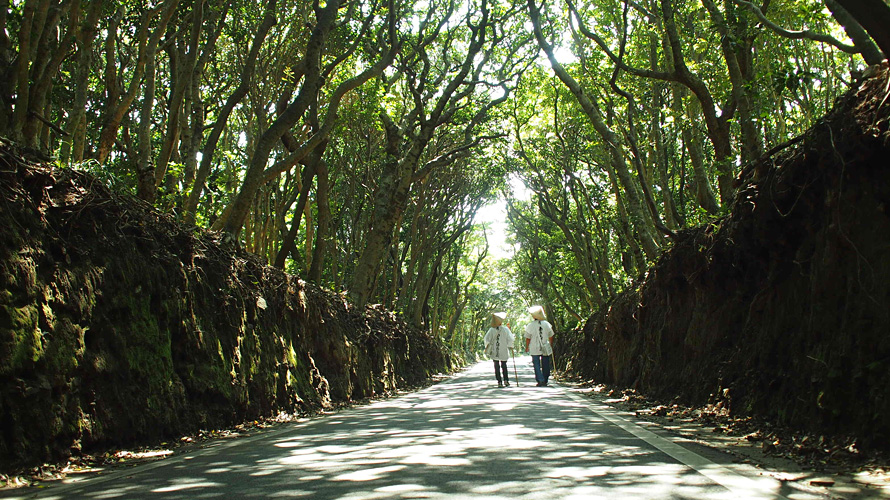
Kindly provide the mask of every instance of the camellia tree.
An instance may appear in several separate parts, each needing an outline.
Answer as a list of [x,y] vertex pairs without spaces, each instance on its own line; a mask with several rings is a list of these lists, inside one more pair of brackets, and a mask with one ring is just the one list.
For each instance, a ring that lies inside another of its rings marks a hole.
[[[681,231],[727,212],[734,198],[734,179],[742,165],[792,140],[828,111],[834,99],[862,66],[883,59],[876,43],[843,6],[833,2],[772,2],[758,6],[741,0],[722,2],[675,2],[671,0],[644,2],[582,2],[574,1],[527,2],[527,13],[544,61],[538,68],[550,67],[552,73],[524,74],[529,93],[517,92],[512,108],[514,170],[533,193],[532,206],[516,205],[513,227],[524,251],[553,254],[573,263],[579,271],[572,288],[586,290],[595,309],[598,293],[605,300],[648,267],[654,257]],[[562,231],[564,244],[545,237],[544,222]],[[561,306],[557,291],[548,291],[549,300],[568,311],[590,305]],[[531,282],[543,269],[532,270],[531,262],[521,269]],[[854,43],[839,40],[845,32]]]
[[[188,224],[216,231],[270,263],[347,295],[358,306],[381,302],[420,327],[444,326],[448,339],[463,331],[464,314],[479,315],[494,291],[479,288],[478,280],[495,281],[481,257],[475,214],[496,197],[510,199],[509,218],[518,249],[512,273],[525,302],[542,302],[564,323],[578,322],[641,274],[681,231],[725,214],[735,197],[734,178],[746,162],[782,147],[821,117],[855,74],[887,57],[888,6],[884,0],[771,1],[759,4],[745,0],[541,1],[462,0],[458,1],[367,0],[325,3],[284,0],[129,1],[27,0],[3,3],[0,18],[0,134],[65,166],[78,165]],[[507,175],[521,179],[533,195],[528,202],[499,194]]]

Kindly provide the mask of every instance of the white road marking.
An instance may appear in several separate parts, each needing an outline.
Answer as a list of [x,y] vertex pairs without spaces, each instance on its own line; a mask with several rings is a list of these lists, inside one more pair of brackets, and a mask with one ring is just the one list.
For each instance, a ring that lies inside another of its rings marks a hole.
[[668,439],[646,429],[617,414],[613,409],[580,396],[569,389],[563,387],[564,391],[571,399],[584,405],[594,414],[606,420],[663,452],[739,496],[739,498],[773,500],[790,500],[779,494],[780,483],[772,479],[763,477],[755,479],[738,473],[724,466],[717,464],[698,454]]

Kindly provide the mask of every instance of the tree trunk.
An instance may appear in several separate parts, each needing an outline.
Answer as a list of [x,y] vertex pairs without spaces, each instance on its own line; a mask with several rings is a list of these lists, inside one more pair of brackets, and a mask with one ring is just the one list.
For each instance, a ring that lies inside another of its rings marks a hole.
[[[595,279],[591,260],[575,234],[582,234],[587,231],[587,228],[580,229],[568,224],[569,215],[559,209],[554,201],[545,193],[538,193],[538,203],[541,213],[555,224],[562,232],[568,243],[578,265],[585,285],[586,292],[581,295],[589,295],[592,299],[594,306],[602,304],[602,297],[600,293],[598,284]],[[574,187],[570,185],[569,189],[574,195]],[[574,198],[577,204],[577,195]]]
[[328,168],[324,160],[321,160],[316,167],[316,198],[318,215],[317,218],[317,228],[315,242],[315,246],[313,250],[311,262],[308,274],[308,280],[316,283],[321,284],[326,256],[331,220],[329,196],[330,185]]
[[[138,46],[136,61],[131,81],[125,94],[119,97],[115,62],[118,58],[115,49],[115,42],[116,30],[109,30],[108,38],[106,44],[106,87],[112,89],[109,94],[103,120],[103,124],[97,148],[97,158],[100,163],[105,163],[109,156],[113,147],[122,121],[136,97],[145,73],[146,60],[148,53],[155,54],[161,37],[166,28],[166,23],[162,21],[149,37],[149,29],[152,19],[164,10],[165,6],[179,1],[167,0],[165,3],[147,11],[144,15],[134,41]],[[123,6],[118,11],[112,24],[117,26],[124,15]]]
[[473,226],[468,222],[465,224],[455,229],[454,233],[447,238],[439,245],[438,251],[424,252],[425,256],[434,255],[431,265],[424,266],[427,270],[423,279],[418,280],[415,297],[424,297],[423,301],[415,301],[410,315],[413,325],[420,326],[424,324],[423,318],[425,310],[428,309],[428,300],[440,271],[443,259],[449,248],[465,233]]
[[664,27],[669,49],[667,56],[673,66],[677,81],[687,87],[696,97],[701,107],[701,111],[708,131],[708,136],[714,148],[714,160],[718,173],[718,187],[721,198],[725,204],[732,198],[733,190],[734,167],[731,161],[732,150],[730,130],[726,115],[717,115],[717,108],[713,97],[704,82],[689,70],[685,62],[682,47],[674,17],[674,7],[670,0],[661,0]]
[[825,0],[825,4],[831,12],[836,21],[843,27],[845,32],[852,41],[865,61],[869,66],[880,63],[885,58],[881,51],[874,42],[859,22],[844,8],[835,0]]
[[661,114],[659,110],[653,120],[651,127],[652,134],[653,152],[652,165],[657,174],[656,176],[664,209],[665,217],[665,223],[669,229],[676,230],[684,225],[682,218],[677,209],[673,196],[673,192],[669,180],[668,167],[669,163],[668,158],[667,147],[665,143],[661,122]]
[[206,180],[210,173],[213,162],[213,157],[220,138],[234,109],[247,94],[250,88],[258,57],[259,51],[269,32],[276,22],[276,10],[277,0],[269,0],[266,6],[264,17],[253,39],[245,64],[239,77],[239,85],[228,98],[218,113],[217,118],[201,152],[202,157],[190,192],[183,208],[184,220],[187,224],[195,224],[195,215]]
[[183,163],[182,185],[184,190],[180,194],[178,206],[181,212],[185,201],[183,197],[190,191],[189,187],[193,186],[198,166],[198,153],[200,149],[205,118],[204,109],[204,104],[201,99],[200,84],[198,79],[192,79],[185,102],[182,124],[182,131],[180,147],[180,153]]
[[140,113],[140,121],[137,129],[136,138],[137,142],[136,171],[137,197],[151,204],[154,200],[157,191],[154,181],[154,170],[152,164],[152,139],[153,123],[152,116],[154,108],[156,85],[156,52],[150,48],[146,53],[145,75],[143,86],[143,98]]
[[[29,93],[27,115],[24,123],[19,124],[22,128],[22,139],[25,144],[35,148],[48,147],[48,144],[41,144],[41,135],[46,135],[47,127],[37,115],[48,118],[50,115],[47,110],[47,100],[52,88],[53,81],[57,76],[59,67],[70,52],[70,48],[74,42],[74,35],[79,28],[80,14],[79,2],[69,2],[58,5],[48,5],[46,10],[40,9],[34,19],[41,24],[32,27],[38,31],[33,32],[35,44],[30,71],[30,85],[27,91]],[[54,35],[59,29],[62,16],[71,11],[66,34],[58,36],[58,44]]]
[[547,55],[552,68],[558,77],[574,95],[595,129],[601,137],[609,153],[611,169],[619,179],[626,197],[630,219],[637,238],[648,258],[653,259],[658,255],[659,245],[654,235],[652,224],[648,222],[637,187],[632,178],[626,164],[623,154],[619,148],[620,140],[605,121],[597,104],[588,96],[580,85],[564,68],[555,58],[553,47],[545,40],[541,28],[540,13],[533,0],[529,0],[528,5],[534,30],[538,43]]
[[27,0],[24,5],[21,26],[19,32],[19,47],[15,72],[16,90],[16,99],[13,114],[13,122],[11,127],[13,140],[24,143],[23,129],[28,116],[30,87],[30,77],[29,73],[32,48],[32,31],[34,27],[34,20],[37,0]]
[[[308,203],[309,196],[318,166],[324,161],[323,156],[327,143],[326,141],[313,151],[305,165],[301,177],[301,190],[294,209],[294,215],[292,220],[290,229],[281,242],[281,246],[274,262],[274,266],[283,269],[288,255],[296,249],[296,237],[299,230],[301,220]],[[312,258],[308,254],[307,258]]]
[[376,279],[382,265],[383,257],[391,242],[395,226],[407,203],[413,168],[419,163],[420,151],[415,147],[411,154],[401,161],[392,155],[397,153],[398,136],[389,140],[391,144],[395,140],[396,151],[389,151],[390,157],[379,182],[368,230],[365,240],[365,244],[354,272],[350,293],[353,302],[360,307],[366,305],[376,284]]
[[[203,0],[192,3],[192,26],[188,44],[185,50],[185,54],[180,53],[176,59],[180,63],[175,66],[171,63],[171,72],[170,77],[173,81],[173,88],[170,98],[168,108],[166,132],[155,167],[155,188],[159,187],[162,183],[172,154],[181,134],[181,127],[180,118],[186,93],[195,75],[198,48],[204,19]],[[175,42],[171,48],[171,52],[177,50]]]
[[702,140],[695,125],[698,117],[698,101],[691,101],[689,106],[697,110],[684,110],[683,99],[684,88],[674,85],[673,90],[673,105],[675,116],[679,117],[688,116],[688,121],[678,117],[678,127],[680,128],[683,144],[689,154],[690,161],[693,171],[692,179],[695,198],[698,205],[711,215],[716,215],[719,211],[719,203],[711,185],[710,177],[705,170],[704,157],[702,150]]
[[[187,219],[184,209],[189,195],[194,187],[198,169],[198,154],[201,150],[202,145],[206,113],[201,89],[203,72],[211,57],[215,57],[215,49],[218,38],[224,27],[230,4],[211,6],[208,23],[216,25],[203,47],[195,66],[195,77],[190,79],[190,84],[186,99],[185,117],[183,121],[180,153],[184,165],[182,183],[182,189],[178,206],[179,212],[183,214],[183,220]],[[193,219],[188,222],[193,224]]]
[[85,136],[86,106],[88,101],[90,69],[92,64],[92,57],[93,43],[98,32],[98,23],[102,8],[102,2],[92,2],[89,6],[84,25],[75,33],[76,45],[76,67],[74,75],[74,99],[67,124],[65,128],[70,135],[63,144],[60,153],[61,162],[68,165],[82,161],[84,148]]
[[282,137],[303,115],[317,95],[323,83],[321,79],[321,57],[325,40],[335,21],[340,4],[340,0],[331,0],[319,11],[316,24],[309,39],[304,57],[305,67],[302,86],[296,98],[259,138],[250,160],[241,186],[234,200],[227,209],[227,215],[215,225],[214,229],[222,229],[232,240],[237,237],[249,212],[252,201],[263,182],[263,177],[269,157],[274,147],[278,144]]
[[738,121],[741,133],[741,159],[743,164],[757,159],[762,152],[762,136],[757,129],[749,88],[753,82],[746,78],[743,61],[750,59],[750,41],[743,38],[744,26],[736,26],[735,17],[732,11],[733,5],[731,1],[725,2],[726,12],[721,12],[715,2],[711,0],[702,0],[710,16],[720,35],[721,46],[728,73],[733,99],[737,107]]
[[400,311],[408,311],[411,302],[416,296],[412,288],[416,283],[415,277],[420,273],[419,269],[422,255],[429,253],[423,248],[428,238],[421,238],[432,228],[425,228],[427,231],[420,232],[421,216],[430,209],[426,205],[426,194],[427,182],[421,182],[416,185],[413,200],[413,215],[410,225],[410,233],[407,238],[405,253],[411,253],[407,258],[407,265],[404,275],[400,275],[401,286],[397,293],[398,299],[396,309]]
[[629,263],[625,263],[625,270],[628,275],[633,276],[647,267],[646,259],[638,239],[634,238],[632,224],[626,208],[626,204],[625,197],[621,196],[623,192],[615,174],[611,170],[607,170],[612,188],[616,195],[616,206],[618,226],[617,231],[627,246],[632,258]]
[[[489,249],[489,243],[486,237],[485,244],[474,266],[473,271],[463,287],[462,300],[458,301],[456,296],[454,302],[458,304],[449,322],[445,337],[447,339],[453,339],[454,334],[456,327],[464,309],[469,301],[470,294],[469,290],[478,275],[480,268],[488,253]],[[460,290],[458,290],[457,295],[460,295]]]
[[8,34],[8,27],[10,0],[4,0],[0,9],[0,136],[11,136],[10,132],[12,124],[13,110],[13,103],[12,98],[16,88],[16,68],[12,65],[14,54]]
[[169,21],[175,12],[180,0],[166,0],[163,5],[163,13],[146,48],[145,53],[143,99],[140,115],[140,123],[137,132],[137,154],[136,163],[137,197],[150,203],[154,202],[157,192],[154,174],[152,152],[152,139],[153,123],[152,118],[154,106],[157,76],[156,65],[156,56],[159,43]]
[[[125,13],[124,6],[118,6],[108,25],[103,47],[105,64],[103,73],[105,90],[104,95],[106,103],[102,118],[103,122],[99,140],[96,149],[97,159],[101,159],[103,154],[102,149],[102,135],[110,133],[112,143],[117,129],[112,133],[106,131],[111,111],[115,109],[121,99],[121,88],[118,79],[116,62],[118,59],[116,38]],[[137,36],[148,36],[144,34],[141,26]]]
[[880,49],[883,54],[884,59],[890,58],[890,23],[890,7],[885,0],[836,0],[836,2],[848,12],[866,31],[871,37]]

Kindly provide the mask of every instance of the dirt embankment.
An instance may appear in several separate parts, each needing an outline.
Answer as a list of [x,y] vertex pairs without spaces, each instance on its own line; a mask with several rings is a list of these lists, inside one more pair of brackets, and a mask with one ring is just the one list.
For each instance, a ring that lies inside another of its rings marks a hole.
[[0,468],[58,459],[81,450],[145,443],[285,412],[305,412],[423,382],[432,374],[450,369],[451,360],[440,344],[424,332],[413,330],[381,309],[355,310],[339,295],[313,287],[264,264],[255,257],[227,247],[212,234],[184,227],[132,198],[115,194],[90,175],[29,162],[0,140]]
[[684,232],[636,286],[593,315],[576,335],[560,338],[560,364],[569,373],[585,379],[635,389],[651,397],[697,405],[710,403],[735,415],[749,415],[810,432],[854,436],[861,447],[890,449],[890,209],[890,78],[886,66],[858,83],[836,103],[835,109],[801,138],[781,146],[744,170],[730,215],[714,224]]

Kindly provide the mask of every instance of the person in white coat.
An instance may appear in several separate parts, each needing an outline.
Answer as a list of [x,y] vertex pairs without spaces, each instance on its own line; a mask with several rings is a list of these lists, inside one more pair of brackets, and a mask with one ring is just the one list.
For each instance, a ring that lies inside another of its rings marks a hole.
[[507,361],[513,348],[514,336],[508,327],[502,324],[506,317],[506,312],[496,312],[491,315],[491,326],[484,337],[485,351],[494,362],[495,376],[499,387],[510,387],[508,376]]
[[525,333],[525,351],[531,354],[537,385],[539,387],[546,387],[549,382],[549,378],[551,370],[552,344],[552,338],[554,334],[551,324],[545,320],[543,307],[537,305],[527,309],[532,316],[533,321],[526,326]]

